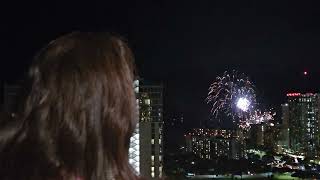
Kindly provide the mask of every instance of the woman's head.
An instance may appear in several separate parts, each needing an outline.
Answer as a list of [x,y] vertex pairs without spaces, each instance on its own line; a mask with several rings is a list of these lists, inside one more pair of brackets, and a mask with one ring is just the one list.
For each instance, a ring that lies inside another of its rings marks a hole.
[[13,139],[13,147],[17,146],[19,154],[31,156],[24,161],[29,161],[31,157],[34,159],[27,171],[34,177],[80,177],[84,179],[107,179],[111,176],[116,179],[131,179],[135,178],[128,163],[128,155],[129,141],[137,121],[137,115],[135,95],[133,89],[133,59],[131,51],[121,39],[106,33],[72,33],[54,40],[38,53],[30,69],[28,76],[26,96],[22,110],[18,114],[21,119],[18,132]]

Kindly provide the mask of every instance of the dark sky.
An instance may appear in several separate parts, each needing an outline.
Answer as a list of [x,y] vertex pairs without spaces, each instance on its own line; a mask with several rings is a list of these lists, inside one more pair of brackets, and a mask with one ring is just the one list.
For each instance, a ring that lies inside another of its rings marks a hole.
[[[91,2],[83,3],[46,3],[39,4],[30,2],[10,4],[3,6],[1,28],[1,79],[5,81],[12,81],[18,79],[28,66],[35,52],[49,41],[61,35],[71,31],[109,31],[116,32],[126,38],[133,49],[136,56],[136,62],[141,76],[146,79],[164,81],[166,88],[166,114],[168,118],[174,114],[183,113],[186,120],[192,124],[197,124],[201,120],[207,120],[209,113],[209,108],[204,102],[210,82],[226,70],[236,69],[247,74],[256,85],[261,103],[277,106],[285,100],[285,92],[297,90],[318,91],[319,86],[320,44],[320,13],[317,1],[300,1],[296,4],[292,1],[265,1],[266,3],[259,1],[207,1],[186,0],[182,1],[141,1],[115,2],[107,1],[97,4]],[[309,73],[308,77],[303,77],[302,73],[306,69]]]

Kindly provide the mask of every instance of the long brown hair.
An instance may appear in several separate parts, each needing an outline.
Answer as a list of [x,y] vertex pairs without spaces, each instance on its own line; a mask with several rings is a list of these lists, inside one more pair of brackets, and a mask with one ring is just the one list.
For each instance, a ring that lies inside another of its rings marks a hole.
[[25,97],[22,107],[18,113],[18,119],[12,123],[1,132],[0,143],[0,162],[1,166],[0,179],[72,179],[78,177],[85,180],[126,179],[137,179],[128,162],[129,141],[137,122],[137,112],[135,96],[133,89],[133,56],[127,45],[119,38],[107,33],[85,33],[75,32],[59,38],[51,42],[37,54],[29,71]]

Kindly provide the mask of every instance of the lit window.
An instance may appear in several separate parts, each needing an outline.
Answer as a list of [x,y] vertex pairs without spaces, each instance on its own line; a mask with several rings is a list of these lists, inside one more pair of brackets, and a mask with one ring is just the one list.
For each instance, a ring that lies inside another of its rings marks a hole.
[[145,99],[145,104],[150,105],[151,103],[150,99]]
[[152,178],[156,177],[155,176],[155,173],[153,171],[151,174]]
[[151,144],[154,144],[154,139],[151,139]]
[[139,93],[139,87],[135,87],[134,90],[136,93]]

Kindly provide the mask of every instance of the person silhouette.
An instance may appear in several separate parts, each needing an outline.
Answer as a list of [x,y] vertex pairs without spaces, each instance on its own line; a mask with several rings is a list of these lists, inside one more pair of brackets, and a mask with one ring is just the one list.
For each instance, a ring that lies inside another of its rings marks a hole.
[[37,53],[29,71],[25,83],[23,100],[15,118],[0,129],[0,179],[16,179],[49,180],[62,179],[91,180],[104,180],[108,179],[131,180],[140,179],[128,163],[128,153],[130,138],[135,128],[138,118],[135,94],[133,89],[134,65],[132,52],[122,39],[109,33],[73,32],[51,42]]

